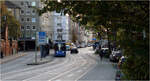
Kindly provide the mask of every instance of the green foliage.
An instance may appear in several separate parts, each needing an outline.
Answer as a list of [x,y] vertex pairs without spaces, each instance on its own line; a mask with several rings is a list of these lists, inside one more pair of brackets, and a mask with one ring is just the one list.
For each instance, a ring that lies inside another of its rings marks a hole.
[[[125,50],[124,53],[128,58],[126,62],[123,66],[123,71],[126,76],[126,79],[138,80],[148,80],[149,78],[149,71],[148,67],[149,65],[148,61],[149,53],[148,54],[149,48],[149,28],[149,2],[147,1],[108,1],[110,2],[104,1],[63,1],[59,3],[55,1],[52,2],[49,0],[45,1],[43,1],[46,5],[41,11],[40,9],[40,13],[43,13],[49,11],[55,11],[53,10],[60,11],[64,11],[64,13],[68,13],[73,20],[77,22],[81,22],[79,23],[84,26],[91,30],[92,29],[95,33],[100,32],[102,36],[105,36],[105,29],[109,29],[109,31],[107,31],[109,37],[111,41],[115,41],[118,43],[117,44],[121,45],[121,48]],[[143,35],[143,30],[146,31],[146,37],[144,40]]]
[[[11,12],[8,11],[6,6],[5,6],[3,1],[0,1],[1,9],[2,9],[2,13],[0,13],[1,14],[1,18],[2,22],[1,21],[2,26],[1,24],[2,29],[4,29],[7,23],[8,27],[8,35],[10,38],[17,39],[19,37],[21,32],[20,31],[20,24],[11,13]],[[4,20],[4,16],[7,16],[7,20]]]

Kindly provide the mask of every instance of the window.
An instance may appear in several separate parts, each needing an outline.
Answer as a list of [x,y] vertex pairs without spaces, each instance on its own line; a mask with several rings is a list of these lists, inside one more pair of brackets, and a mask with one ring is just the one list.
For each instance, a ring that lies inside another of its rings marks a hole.
[[26,1],[26,6],[30,6],[30,5],[28,1]]
[[36,18],[32,18],[32,22],[36,22]]
[[36,2],[32,2],[31,6],[32,4],[32,6],[36,6]]
[[30,30],[30,26],[26,26],[28,27],[25,29]]
[[61,26],[61,23],[57,23],[57,26]]
[[32,10],[32,15],[35,15],[35,10]]
[[30,15],[30,10],[26,10],[26,15]]
[[24,30],[24,26],[21,26],[21,30]]
[[24,4],[23,0],[21,3],[22,7]]
[[30,37],[31,33],[30,35],[30,31],[26,31],[26,37]]
[[57,32],[62,32],[64,30],[62,29],[57,29]]
[[24,10],[21,10],[21,14],[24,14]]
[[31,21],[30,20],[30,18],[27,18],[27,22]]
[[24,18],[21,18],[21,21],[24,22]]
[[32,30],[36,30],[36,27],[34,26],[32,26]]

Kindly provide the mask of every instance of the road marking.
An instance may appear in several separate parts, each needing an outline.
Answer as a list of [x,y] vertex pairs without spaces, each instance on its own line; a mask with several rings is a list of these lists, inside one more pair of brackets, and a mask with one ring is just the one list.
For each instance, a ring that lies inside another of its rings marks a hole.
[[[36,68],[38,70],[34,70],[36,71],[40,70],[37,68],[41,68],[43,66],[37,66],[35,67],[30,67],[22,70],[22,69],[15,71],[4,73],[1,75],[5,75],[13,73],[19,73],[21,70],[21,72],[24,71]],[[62,63],[58,65],[54,65],[53,67],[58,67],[56,66],[63,65],[64,63],[68,63],[66,62],[70,60],[68,59],[66,60]],[[50,67],[45,67],[47,68],[43,68],[46,69]],[[52,62],[48,63],[46,64],[52,64],[50,63]],[[56,61],[58,60],[53,60]]]
[[54,81],[63,81],[59,79],[57,80]]
[[86,74],[96,66],[97,65],[93,65],[95,66],[89,69],[84,73],[75,80],[73,81],[77,81]]
[[71,77],[75,74],[70,74],[68,75],[67,76],[67,77]]
[[83,69],[87,69],[86,65]]
[[83,71],[84,70],[79,70],[77,71],[78,73]]
[[[60,74],[53,78],[52,78],[49,80],[47,81],[51,81],[56,79],[72,71],[78,68],[79,68],[81,67],[78,67],[74,68],[65,72]],[[77,59],[74,60],[76,61],[75,64],[77,61]],[[87,63],[81,65],[81,66],[86,64]]]
[[[7,77],[9,79],[9,78],[13,78],[16,77],[16,75],[18,76],[20,76],[20,75],[27,75],[27,74],[32,74],[32,72],[36,73],[36,72],[38,72],[38,71],[45,71],[46,69],[50,69],[51,68],[57,67],[61,65],[63,65],[69,61],[69,58],[62,63],[51,67],[42,68],[41,70],[38,69],[38,67],[35,70],[27,71],[22,73],[22,74],[18,74],[19,75],[15,74],[15,75],[11,75],[11,76]],[[28,79],[24,79],[23,81],[29,80]],[[34,69],[34,67],[30,67]],[[40,75],[42,75],[41,73]],[[25,70],[22,70],[25,71]],[[31,72],[31,71],[33,71]],[[30,69],[29,70],[30,70]],[[8,74],[8,73],[7,73]],[[4,74],[3,75],[4,75]],[[38,75],[37,75],[38,76]],[[35,76],[34,76],[35,77]],[[30,79],[30,78],[29,78]]]
[[[46,72],[42,74],[37,75],[27,79],[22,80],[24,81],[32,79],[36,77],[38,77],[45,74],[50,72],[53,73],[55,71],[57,71],[62,68],[63,67],[50,71]],[[74,65],[76,62],[74,64],[74,60],[77,60],[73,58],[73,59],[70,60],[73,61],[73,63],[66,66],[64,67],[68,67]],[[59,74],[61,73],[56,73]],[[65,63],[64,62],[64,64],[65,64]]]

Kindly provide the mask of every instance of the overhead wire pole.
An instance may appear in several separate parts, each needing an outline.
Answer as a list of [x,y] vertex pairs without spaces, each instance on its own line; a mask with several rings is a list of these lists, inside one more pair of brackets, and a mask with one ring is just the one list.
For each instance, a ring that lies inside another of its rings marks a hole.
[[37,34],[36,36],[37,30],[35,33],[35,64],[37,64]]

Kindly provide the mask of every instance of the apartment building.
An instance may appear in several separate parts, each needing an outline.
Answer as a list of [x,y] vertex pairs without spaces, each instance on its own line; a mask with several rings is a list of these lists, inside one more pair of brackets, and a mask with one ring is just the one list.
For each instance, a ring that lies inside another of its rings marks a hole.
[[6,0],[12,2],[14,4],[19,6],[20,7],[20,11],[19,20],[21,25],[20,29],[21,27],[21,36],[18,40],[18,45],[19,43],[20,50],[34,50],[35,48],[35,44],[36,32],[39,31],[40,31],[41,27],[40,28],[40,23],[39,23],[40,21],[39,16],[37,12],[37,8],[39,8],[40,0]]
[[53,22],[54,18],[52,14],[53,13],[48,12],[48,13],[41,14],[43,15],[40,17],[40,19],[41,23],[40,21],[41,27],[41,31],[46,32],[47,33],[47,37],[50,39],[52,39],[53,34],[53,30],[54,24],[53,25],[54,21]]
[[70,35],[69,32],[69,17],[63,14],[59,13],[53,12],[54,20],[54,31],[53,40],[54,42],[58,40],[62,40],[66,42],[69,42],[70,41],[69,36]]

